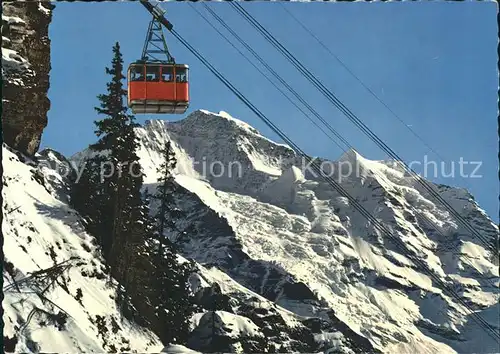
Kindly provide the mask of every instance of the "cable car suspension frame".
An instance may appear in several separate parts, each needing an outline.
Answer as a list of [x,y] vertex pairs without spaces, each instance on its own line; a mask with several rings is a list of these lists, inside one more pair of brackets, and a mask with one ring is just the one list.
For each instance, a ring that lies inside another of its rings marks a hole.
[[[163,30],[162,23],[158,19],[158,17],[153,14],[153,17],[149,25],[142,53],[141,60],[143,62],[153,62],[175,64],[175,60],[170,53]],[[161,16],[165,15],[166,11],[162,9],[158,7],[154,7],[154,11]],[[167,59],[160,59],[155,56],[158,54],[163,54]]]

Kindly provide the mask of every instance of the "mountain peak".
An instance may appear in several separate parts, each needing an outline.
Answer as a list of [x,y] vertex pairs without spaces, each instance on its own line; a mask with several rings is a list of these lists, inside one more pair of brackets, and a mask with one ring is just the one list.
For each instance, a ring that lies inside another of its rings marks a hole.
[[338,160],[339,161],[345,161],[350,160],[348,161],[353,161],[357,159],[362,156],[353,148],[350,148],[350,149],[343,153]]
[[225,111],[221,111],[218,113],[211,112],[207,110],[200,109],[193,112],[183,119],[175,122],[169,122],[167,125],[197,128],[205,130],[212,129],[215,131],[225,130],[226,131],[230,130],[234,132],[244,131],[261,136],[260,132],[242,120],[235,118]]

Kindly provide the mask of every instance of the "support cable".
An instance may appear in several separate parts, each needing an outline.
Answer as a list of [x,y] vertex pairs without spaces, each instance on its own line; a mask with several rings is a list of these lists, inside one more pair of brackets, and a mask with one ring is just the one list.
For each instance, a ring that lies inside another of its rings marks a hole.
[[280,52],[319,90],[322,94],[354,124],[384,151],[408,172],[410,176],[447,209],[450,214],[456,218],[462,225],[466,229],[483,242],[487,250],[491,252],[493,257],[497,255],[497,251],[492,243],[487,240],[468,223],[438,192],[409,167],[403,161],[393,150],[389,147],[350,110],[327,88],[314,76],[273,36],[251,15],[237,2],[230,2],[237,12],[255,28],[260,33]]
[[[229,40],[226,36],[209,21],[193,4],[189,3],[190,6],[222,37],[260,73],[286,98],[291,103],[308,119],[319,129],[333,142],[344,152],[347,150],[339,144],[332,136],[325,131],[323,127],[322,127],[308,116],[306,112],[293,101],[286,93],[263,72],[260,68],[256,66],[254,62],[251,60]],[[337,132],[332,128],[334,134],[345,144],[346,144],[348,149],[350,147],[343,137]]]
[[416,132],[398,115],[371,89],[331,50],[327,46],[308,28],[289,10],[286,7],[283,3],[279,2],[280,6],[307,32],[330,54],[330,56],[337,60],[341,66],[353,76],[363,87],[397,119],[418,139],[431,151],[444,162],[445,160],[438,152],[425,142],[423,138],[419,136],[417,132]]

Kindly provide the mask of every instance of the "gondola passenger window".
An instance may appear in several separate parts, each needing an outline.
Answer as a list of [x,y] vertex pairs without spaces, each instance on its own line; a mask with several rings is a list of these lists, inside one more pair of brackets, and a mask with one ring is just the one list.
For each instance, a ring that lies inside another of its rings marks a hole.
[[151,82],[158,82],[160,77],[160,67],[158,66],[146,66],[146,81]]
[[186,68],[178,67],[176,67],[176,82],[180,82],[183,83],[187,82],[187,72]]
[[138,66],[133,66],[131,67],[130,78],[131,81],[144,81],[145,77],[144,76],[144,66],[140,66],[136,65]]
[[171,66],[163,66],[162,69],[162,81],[167,82],[173,82],[173,67]]

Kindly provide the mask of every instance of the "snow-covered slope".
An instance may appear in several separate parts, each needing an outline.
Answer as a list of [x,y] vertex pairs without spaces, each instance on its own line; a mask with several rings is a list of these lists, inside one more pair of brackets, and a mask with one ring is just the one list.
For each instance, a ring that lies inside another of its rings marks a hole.
[[[404,243],[404,249],[377,230],[326,182],[312,174],[288,147],[274,143],[247,125],[223,112],[218,114],[198,110],[180,122],[151,121],[138,131],[142,143],[139,154],[146,171],[148,182],[153,183],[156,177],[154,168],[159,162],[158,149],[166,139],[173,140],[179,162],[177,182],[219,216],[216,230],[226,230],[211,238],[213,220],[199,215],[200,205],[195,206],[185,221],[186,225],[196,225],[196,231],[183,240],[184,254],[203,263],[215,263],[236,281],[298,315],[328,319],[327,312],[334,309],[336,319],[356,333],[367,338],[373,346],[387,352],[489,352],[498,350],[498,343],[485,334],[469,313],[469,309],[444,290],[443,283],[498,332],[498,256],[489,254],[482,243],[471,235],[431,196],[393,162],[368,161],[352,149],[337,161],[327,161],[322,165],[331,169],[333,178]],[[492,244],[498,239],[498,228],[465,190],[435,184],[437,192]],[[411,257],[421,259],[440,281],[433,280],[421,266],[412,262]],[[223,171],[215,169],[215,177],[210,165],[224,166]],[[180,202],[191,203],[186,195],[181,195]]]
[[[2,227],[5,259],[3,276],[4,342],[10,342],[4,348],[8,352],[45,352],[107,352],[112,351],[159,352],[163,345],[152,332],[138,327],[121,317],[114,300],[114,289],[108,285],[102,258],[96,248],[96,240],[85,232],[79,215],[67,205],[67,185],[59,172],[49,168],[61,166],[61,162],[54,153],[49,152],[46,157],[39,155],[40,162],[28,162],[3,146],[3,220]],[[46,274],[45,269],[50,269],[53,275]]]

